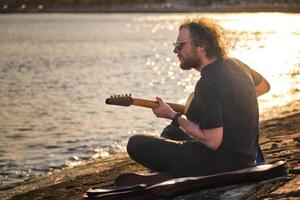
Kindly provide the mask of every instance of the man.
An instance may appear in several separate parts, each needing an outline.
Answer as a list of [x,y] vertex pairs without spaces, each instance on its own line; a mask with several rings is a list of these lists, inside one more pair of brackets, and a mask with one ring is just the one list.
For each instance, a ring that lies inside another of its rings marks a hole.
[[167,139],[143,135],[135,135],[130,138],[127,147],[128,153],[133,160],[152,170],[168,174],[174,177],[193,176],[205,175],[244,168],[255,165],[256,156],[258,148],[259,127],[257,95],[265,94],[270,88],[268,82],[259,74],[237,59],[227,57],[220,38],[220,32],[217,25],[203,19],[188,19],[180,27],[174,51],[180,62],[180,68],[184,70],[197,69],[201,74],[194,91],[194,97],[185,116],[175,112],[162,99],[157,97],[159,107],[153,110],[154,114],[158,117],[172,120],[172,124],[182,127],[173,129],[168,133],[163,134]]

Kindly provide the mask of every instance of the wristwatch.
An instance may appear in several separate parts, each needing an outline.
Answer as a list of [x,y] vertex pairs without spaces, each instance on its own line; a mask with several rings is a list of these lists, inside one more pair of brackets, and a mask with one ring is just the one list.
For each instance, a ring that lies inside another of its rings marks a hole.
[[171,124],[178,127],[180,126],[178,122],[178,118],[183,114],[180,113],[178,111],[173,119]]

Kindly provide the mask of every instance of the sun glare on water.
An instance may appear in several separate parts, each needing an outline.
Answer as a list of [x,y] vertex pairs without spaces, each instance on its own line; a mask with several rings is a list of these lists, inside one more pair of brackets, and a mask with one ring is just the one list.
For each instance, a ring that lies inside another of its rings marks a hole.
[[264,76],[270,82],[271,88],[269,93],[259,98],[260,102],[269,102],[267,103],[261,103],[261,108],[264,109],[271,108],[275,106],[281,106],[300,98],[299,92],[300,66],[300,27],[295,25],[298,23],[295,14],[283,14],[279,13],[269,14],[262,13],[254,14],[245,13],[244,15],[239,15],[235,16],[235,14],[225,15],[225,17],[216,16],[216,20],[220,22],[221,26],[229,33],[227,38],[231,44],[229,55],[242,60]]

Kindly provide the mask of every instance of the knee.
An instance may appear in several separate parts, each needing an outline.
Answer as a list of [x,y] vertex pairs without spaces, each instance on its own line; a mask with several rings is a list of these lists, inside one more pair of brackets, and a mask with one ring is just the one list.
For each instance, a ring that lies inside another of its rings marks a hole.
[[141,152],[141,148],[143,147],[142,143],[143,143],[145,136],[143,135],[135,135],[130,137],[128,142],[127,145],[127,152],[132,159],[133,159],[134,161],[137,156],[138,152]]

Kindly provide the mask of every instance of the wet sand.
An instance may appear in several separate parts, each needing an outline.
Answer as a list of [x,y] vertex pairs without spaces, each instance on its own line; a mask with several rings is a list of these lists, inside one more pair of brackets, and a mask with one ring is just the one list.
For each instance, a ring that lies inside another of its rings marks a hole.
[[[105,186],[113,184],[114,179],[121,173],[126,172],[144,172],[147,170],[140,166],[128,158],[127,153],[121,153],[109,158],[88,161],[86,164],[69,169],[65,169],[59,172],[39,177],[19,183],[10,185],[0,188],[0,198],[3,199],[23,200],[28,199],[50,199],[79,200],[88,188],[94,186]],[[289,168],[300,170],[299,164],[300,160],[300,100],[293,102],[292,107],[287,106],[285,110],[277,116],[281,117],[261,122],[260,133],[261,131],[260,142],[261,146],[267,160],[270,163],[280,160],[288,159]],[[297,199],[300,195],[300,175],[289,174],[288,176],[258,183],[251,183],[215,188],[201,191],[195,194],[192,198],[203,199],[283,199]],[[179,199],[190,199],[191,196],[187,196]]]

